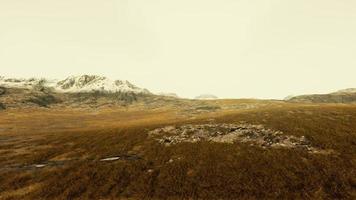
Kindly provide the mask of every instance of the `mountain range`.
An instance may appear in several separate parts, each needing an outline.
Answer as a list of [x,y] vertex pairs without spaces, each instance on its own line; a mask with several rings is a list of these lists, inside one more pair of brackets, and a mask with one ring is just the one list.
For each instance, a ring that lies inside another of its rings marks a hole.
[[[167,104],[167,102],[178,104],[187,101],[179,98],[175,93],[165,93],[153,94],[148,90],[137,86],[126,80],[112,80],[104,76],[92,75],[82,75],[80,76],[70,76],[62,80],[58,80],[41,78],[30,78],[28,79],[0,77],[0,110],[9,107],[16,107],[20,108],[34,105],[38,105],[42,107],[47,107],[53,104],[69,105],[75,107],[79,105],[88,106],[115,105],[130,104],[134,102],[140,102],[146,105],[158,105],[157,102],[161,105]],[[289,96],[283,101],[294,103],[356,103],[356,88],[348,88],[328,94],[317,94],[294,96]],[[208,100],[217,99],[216,95],[204,94],[194,98],[201,101]]]
[[51,89],[56,92],[65,93],[82,93],[99,91],[112,92],[119,92],[141,94],[148,94],[151,92],[146,89],[140,88],[126,80],[112,80],[108,78],[103,76],[93,75],[83,75],[79,76],[71,76],[66,78],[62,80],[55,80],[34,78],[24,79],[10,78],[0,77],[0,86],[12,88],[24,88],[29,89],[38,87],[42,87]]

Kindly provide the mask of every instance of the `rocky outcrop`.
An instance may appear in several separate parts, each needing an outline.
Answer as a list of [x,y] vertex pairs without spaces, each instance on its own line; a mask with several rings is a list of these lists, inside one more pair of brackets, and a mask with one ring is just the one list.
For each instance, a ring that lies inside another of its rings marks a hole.
[[153,130],[149,132],[149,136],[153,138],[160,143],[169,146],[184,142],[193,143],[203,141],[207,141],[221,143],[247,143],[251,145],[259,146],[265,148],[296,148],[305,150],[311,152],[321,152],[321,151],[311,146],[311,144],[304,136],[298,137],[284,134],[283,132],[264,128],[264,126],[262,125],[243,124],[206,124],[196,125],[170,126]]
[[40,94],[42,95],[37,95],[28,99],[27,102],[33,103],[41,107],[48,107],[53,104],[61,103],[61,100],[58,99],[54,96],[49,94]]

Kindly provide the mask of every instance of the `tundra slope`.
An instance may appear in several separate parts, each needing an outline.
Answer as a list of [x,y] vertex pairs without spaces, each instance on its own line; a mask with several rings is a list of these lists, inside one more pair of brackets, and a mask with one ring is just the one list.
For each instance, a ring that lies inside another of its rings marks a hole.
[[[192,119],[179,115],[186,110],[177,111],[183,107],[178,105],[174,110],[164,108],[139,110],[133,108],[117,109],[74,110],[66,108],[7,110],[0,113],[0,199],[355,199],[356,155],[356,105],[322,105],[274,102],[266,106],[255,105],[265,101],[229,100],[231,101],[218,100],[221,107],[225,105],[254,104],[246,110],[237,107],[228,112],[222,109],[206,113],[196,113]],[[314,153],[314,150],[329,150],[334,150],[330,153]]]
[[[356,134],[356,106],[352,104],[332,104],[294,103],[283,101],[249,100],[191,100],[140,94],[133,94],[137,99],[131,102],[124,98],[125,106],[116,103],[118,98],[117,93],[95,91],[90,92],[68,93],[54,92],[47,88],[37,84],[35,89],[25,88],[6,88],[0,98],[6,105],[15,107],[0,111],[0,199],[356,199],[356,193]],[[51,95],[61,102],[51,104],[41,109],[36,103],[51,102]],[[315,153],[315,151],[332,150],[327,153]],[[131,93],[118,93],[124,96]],[[22,100],[28,103],[21,104]]]
[[348,88],[350,89],[339,90],[339,91],[327,94],[320,94],[302,95],[293,97],[289,97],[285,99],[290,102],[309,103],[356,103],[356,89],[354,88]]

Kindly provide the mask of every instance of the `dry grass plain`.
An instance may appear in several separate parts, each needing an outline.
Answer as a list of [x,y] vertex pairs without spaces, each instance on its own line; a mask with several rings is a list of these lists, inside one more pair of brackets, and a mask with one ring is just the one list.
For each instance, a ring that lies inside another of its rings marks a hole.
[[[338,104],[297,104],[248,100],[222,100],[209,102],[208,105],[217,105],[224,109],[207,112],[193,112],[180,106],[145,109],[138,105],[127,108],[75,109],[65,108],[45,108],[11,109],[0,112],[0,199],[356,199],[356,106]],[[313,145],[321,149],[332,149],[333,153],[328,155],[312,154],[301,150],[291,149],[260,148],[243,144],[228,144],[207,142],[183,143],[166,147],[149,138],[147,134],[149,130],[168,125],[208,123],[213,121],[217,123],[230,123],[243,121],[253,124],[262,124],[267,127],[282,131],[287,134],[306,137]],[[120,160],[102,162],[101,159],[120,155]]]

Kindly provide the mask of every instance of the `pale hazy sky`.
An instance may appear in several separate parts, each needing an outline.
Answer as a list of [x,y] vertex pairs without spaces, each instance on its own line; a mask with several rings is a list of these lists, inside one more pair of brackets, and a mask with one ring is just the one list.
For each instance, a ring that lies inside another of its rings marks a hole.
[[23,77],[37,76],[41,77],[62,78],[68,75],[89,74],[104,75],[114,79],[125,79],[154,92],[174,92],[183,97],[193,97],[203,93],[211,93],[221,97],[239,98],[244,97],[269,98],[282,98],[291,94],[322,93],[349,87],[356,87],[356,0],[350,0],[0,0],[0,75]]

